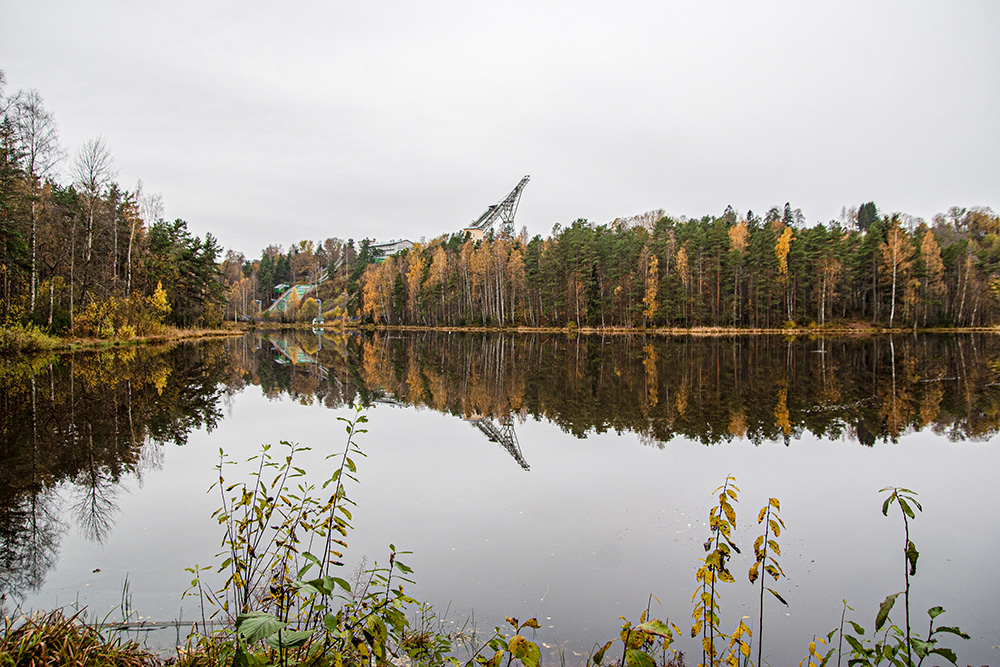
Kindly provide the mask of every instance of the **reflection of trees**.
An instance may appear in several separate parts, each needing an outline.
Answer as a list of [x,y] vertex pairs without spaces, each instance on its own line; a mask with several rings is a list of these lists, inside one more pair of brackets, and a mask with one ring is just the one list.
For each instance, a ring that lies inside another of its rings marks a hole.
[[60,519],[55,489],[47,488],[36,492],[19,496],[12,503],[0,505],[0,593],[10,592],[16,594],[37,589],[42,583],[46,574],[58,559],[58,546],[65,527]]
[[72,513],[81,532],[90,539],[102,544],[111,533],[114,526],[115,517],[118,512],[117,498],[120,488],[119,480],[108,468],[99,466],[91,456],[87,466],[78,473],[73,480],[72,491],[73,498]]
[[[213,428],[220,416],[218,404],[228,357],[222,342],[199,344],[68,355],[43,360],[0,364],[0,516],[0,593],[26,590],[39,585],[57,557],[59,537],[65,528],[61,515],[66,510],[86,537],[103,542],[113,529],[121,483],[127,477],[140,478],[144,470],[159,464],[163,442],[185,443],[191,428]],[[53,489],[66,486],[70,506],[63,508]]]
[[[315,349],[312,364],[277,364],[260,362],[258,380],[269,394],[289,393],[301,401],[309,390],[331,408],[356,399],[368,402],[386,397],[462,417],[522,414],[548,419],[576,436],[613,430],[638,432],[647,443],[664,443],[679,435],[709,444],[741,437],[756,442],[789,440],[806,431],[833,439],[846,436],[867,445],[895,440],[907,431],[929,427],[954,439],[983,439],[1000,429],[1000,337],[985,335],[797,339],[771,336],[645,338],[637,336],[472,334],[422,331],[379,333],[338,338],[338,344],[316,346],[314,334],[306,334],[299,348]],[[325,373],[320,381],[312,365],[321,365]]]

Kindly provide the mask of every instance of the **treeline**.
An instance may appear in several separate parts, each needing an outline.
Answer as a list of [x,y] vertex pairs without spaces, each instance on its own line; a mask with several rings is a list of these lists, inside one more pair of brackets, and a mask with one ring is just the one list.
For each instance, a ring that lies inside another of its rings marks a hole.
[[214,236],[194,237],[183,220],[164,221],[161,197],[144,192],[141,182],[131,191],[117,183],[113,156],[100,136],[80,146],[70,163],[71,183],[58,183],[55,168],[66,160],[53,118],[36,90],[7,93],[0,70],[0,327],[32,323],[54,331],[106,337],[149,333],[163,323],[186,327],[260,318],[281,292],[282,285],[310,284],[318,286],[270,316],[282,320],[308,320],[317,315],[393,325],[444,326],[532,326],[657,327],[726,326],[768,328],[834,323],[897,327],[994,325],[1000,316],[1000,218],[988,208],[953,208],[928,222],[900,214],[880,214],[873,201],[844,213],[838,221],[806,227],[802,213],[788,204],[760,216],[728,208],[719,216],[677,220],[657,211],[600,225],[579,219],[565,228],[557,224],[548,238],[489,232],[483,240],[453,233],[385,259],[370,239],[301,241],[287,249],[271,244],[256,260],[220,247]]
[[782,326],[856,322],[887,326],[982,326],[996,324],[1000,315],[1000,218],[988,208],[952,209],[928,222],[898,214],[880,215],[871,201],[843,215],[844,220],[806,227],[798,210],[772,208],[765,216],[739,215],[730,207],[720,216],[675,220],[659,211],[603,225],[578,220],[563,229],[557,225],[550,238],[488,234],[481,242],[457,236],[442,238],[366,267],[361,282],[364,315],[377,323],[417,325],[494,325],[630,327],[671,326],[726,326],[772,328]]
[[131,192],[116,182],[117,171],[111,151],[100,136],[84,143],[69,161],[70,183],[58,183],[56,167],[67,162],[67,156],[60,144],[55,119],[36,90],[6,94],[4,74],[0,70],[0,326],[35,324],[54,332],[71,331],[79,335],[126,336],[153,332],[163,323],[185,326],[217,324],[223,316],[224,290],[219,269],[221,250],[211,233],[203,239],[191,235],[184,220],[164,221],[161,196],[144,192],[141,181]]

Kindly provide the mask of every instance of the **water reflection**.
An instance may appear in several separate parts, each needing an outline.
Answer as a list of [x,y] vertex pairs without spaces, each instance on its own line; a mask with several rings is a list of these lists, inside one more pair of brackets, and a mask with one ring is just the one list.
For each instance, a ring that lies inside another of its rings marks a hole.
[[847,438],[868,446],[895,441],[906,432],[928,428],[953,440],[984,440],[1000,429],[1000,338],[989,335],[880,337],[799,339],[755,336],[660,338],[625,336],[487,335],[429,332],[381,334],[324,336],[306,332],[266,338],[277,363],[267,366],[245,358],[236,363],[259,368],[261,385],[268,393],[288,393],[306,405],[318,401],[333,408],[359,399],[363,402],[388,401],[434,409],[476,423],[489,418],[479,428],[527,469],[513,430],[512,416],[550,420],[577,437],[614,430],[639,433],[648,444],[659,447],[679,435],[709,445],[741,438],[789,443],[806,432],[829,439]]
[[227,385],[227,350],[221,342],[64,355],[18,362],[7,360],[0,369],[0,504],[0,593],[18,597],[39,587],[58,558],[59,545],[69,518],[88,539],[103,543],[114,529],[123,479],[128,477],[141,478],[144,471],[157,466],[163,444],[184,445],[192,428],[213,428],[221,417],[220,400]]
[[498,444],[525,472],[531,468],[515,429],[528,418],[550,421],[577,438],[610,431],[638,433],[647,445],[658,447],[678,436],[709,445],[734,440],[791,442],[807,432],[825,439],[848,439],[866,446],[895,441],[906,432],[929,429],[952,440],[985,440],[1000,430],[1000,337],[987,335],[793,339],[745,336],[725,337],[644,338],[635,336],[493,335],[438,332],[293,333],[172,346],[56,356],[0,365],[0,594],[19,596],[38,588],[55,562],[70,520],[86,538],[102,544],[115,529],[123,483],[159,466],[164,445],[184,446],[192,429],[216,427],[226,398],[254,384],[268,397],[289,396],[302,405],[392,404],[428,408],[466,421],[477,431],[474,440]]

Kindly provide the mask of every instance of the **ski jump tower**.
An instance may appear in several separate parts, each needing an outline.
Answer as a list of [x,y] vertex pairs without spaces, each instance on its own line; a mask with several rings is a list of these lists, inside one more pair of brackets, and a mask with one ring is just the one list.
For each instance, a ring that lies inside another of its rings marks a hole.
[[501,222],[501,231],[510,233],[513,228],[514,218],[522,191],[531,177],[526,175],[505,198],[498,203],[491,206],[476,220],[462,231],[469,233],[474,240],[481,240],[488,229],[498,222]]

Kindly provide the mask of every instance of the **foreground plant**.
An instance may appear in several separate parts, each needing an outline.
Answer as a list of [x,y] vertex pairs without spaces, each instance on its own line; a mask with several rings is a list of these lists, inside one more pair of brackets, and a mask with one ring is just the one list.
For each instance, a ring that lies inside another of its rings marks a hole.
[[[536,618],[531,618],[522,623],[513,617],[507,617],[506,622],[514,628],[514,634],[510,639],[506,638],[501,627],[495,627],[493,635],[481,646],[465,664],[468,667],[475,665],[482,667],[502,667],[505,656],[507,667],[515,660],[519,661],[524,667],[539,667],[541,656],[540,650],[536,643],[529,640],[520,633],[526,628],[536,629],[540,627]],[[491,658],[486,658],[484,652],[488,649],[493,650]]]
[[12,617],[4,616],[2,632],[0,636],[0,665],[64,665],[78,667],[137,667],[158,664],[158,660],[133,641],[122,641],[118,635],[87,624],[83,620],[83,609],[68,617],[60,608],[46,614],[33,615],[16,620]]
[[342,452],[325,457],[337,465],[319,488],[305,481],[306,471],[296,465],[296,456],[309,449],[283,442],[287,450],[283,459],[276,459],[269,444],[248,461],[256,466],[249,480],[226,485],[225,474],[232,462],[220,453],[218,488],[222,495],[222,506],[214,515],[225,528],[223,560],[215,570],[225,578],[220,588],[214,589],[202,582],[208,568],[192,567],[195,576],[190,590],[201,599],[204,619],[206,603],[224,615],[229,625],[221,634],[198,637],[193,654],[236,665],[274,664],[331,665],[336,666],[382,664],[404,652],[445,663],[448,649],[438,637],[431,652],[409,641],[406,609],[416,601],[403,592],[411,570],[396,557],[401,554],[391,544],[387,566],[363,570],[353,583],[332,574],[341,566],[351,525],[353,503],[346,493],[346,481],[356,481],[356,458],[364,455],[355,442],[367,420],[358,407],[352,419],[338,418],[346,424],[347,444]]
[[[738,499],[739,488],[735,484],[735,477],[727,476],[723,485],[714,490],[718,495],[718,503],[710,510],[709,517],[710,538],[703,544],[707,554],[696,573],[699,587],[692,596],[695,606],[692,615],[695,621],[691,629],[691,637],[702,636],[702,667],[712,667],[720,662],[727,664],[738,664],[742,654],[744,661],[749,659],[750,645],[747,640],[752,634],[750,628],[741,620],[733,634],[728,636],[720,629],[719,602],[717,583],[734,583],[735,579],[728,567],[728,562],[734,553],[742,553],[733,540],[737,517],[734,506]],[[728,649],[717,646],[716,640],[729,638],[730,642]]]
[[[967,640],[970,636],[956,627],[945,626],[935,627],[935,620],[946,611],[942,606],[936,606],[927,610],[929,622],[927,635],[923,638],[913,636],[911,630],[909,597],[911,585],[910,578],[916,575],[919,552],[910,538],[909,521],[917,518],[914,509],[922,512],[922,507],[915,497],[915,491],[900,487],[886,487],[880,491],[888,494],[882,505],[882,514],[887,517],[892,504],[899,507],[904,522],[904,590],[887,596],[877,610],[872,638],[867,639],[865,627],[845,617],[850,608],[845,600],[840,627],[827,634],[827,639],[831,644],[834,637],[839,635],[838,648],[832,648],[822,657],[816,652],[815,640],[810,646],[809,653],[800,666],[821,667],[827,664],[834,653],[838,654],[838,666],[844,654],[843,641],[847,642],[850,648],[848,664],[852,666],[872,667],[883,664],[899,667],[919,667],[930,655],[937,655],[957,665],[957,655],[953,649],[938,645],[945,635],[954,635]],[[904,629],[890,622],[890,613],[899,595],[904,595]],[[845,633],[845,624],[851,628]]]
[[[592,656],[593,663],[599,667],[602,663],[606,653],[616,641],[620,640],[623,645],[620,665],[631,667],[653,667],[657,664],[655,654],[659,652],[661,659],[660,664],[667,665],[667,651],[671,652],[672,658],[679,655],[673,648],[674,633],[681,633],[678,628],[659,619],[646,620],[649,609],[642,611],[639,625],[634,627],[626,618],[620,617],[623,622],[618,640],[610,640]],[[683,657],[681,653],[679,660],[683,663]]]
[[764,528],[764,533],[756,538],[754,545],[754,552],[755,560],[748,573],[749,582],[753,583],[760,577],[757,665],[762,665],[763,614],[764,608],[764,590],[768,591],[780,602],[784,605],[789,605],[782,596],[773,589],[764,585],[765,578],[760,574],[770,575],[774,581],[785,575],[775,556],[780,556],[780,548],[775,538],[779,537],[781,532],[784,528],[784,523],[780,516],[780,501],[776,498],[769,498],[768,503],[760,511],[758,515],[758,524],[762,524]]

